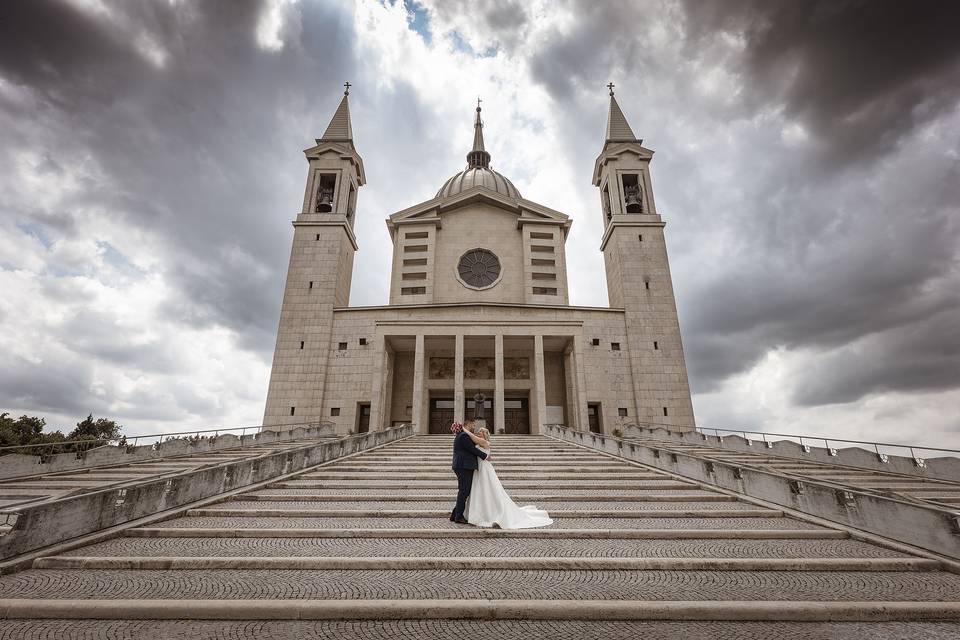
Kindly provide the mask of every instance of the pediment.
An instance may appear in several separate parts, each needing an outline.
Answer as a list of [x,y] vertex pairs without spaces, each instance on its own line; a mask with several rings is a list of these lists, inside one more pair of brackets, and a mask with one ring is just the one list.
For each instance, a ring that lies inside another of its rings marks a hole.
[[642,161],[650,162],[655,152],[636,142],[608,142],[595,161],[593,176],[593,184],[598,187],[600,183],[600,170],[603,164],[626,154],[632,154]]
[[392,214],[387,221],[388,228],[392,231],[400,224],[427,223],[434,223],[441,227],[443,214],[475,203],[483,203],[517,215],[518,226],[526,222],[552,223],[564,226],[565,230],[569,228],[571,223],[568,216],[560,212],[528,200],[511,198],[482,186],[475,186],[452,197],[444,198],[437,197]]
[[364,167],[362,159],[356,151],[352,142],[333,142],[317,140],[317,144],[310,148],[304,150],[304,154],[308,160],[317,160],[326,154],[330,154],[340,160],[351,163],[355,166],[359,184],[362,185],[366,184]]

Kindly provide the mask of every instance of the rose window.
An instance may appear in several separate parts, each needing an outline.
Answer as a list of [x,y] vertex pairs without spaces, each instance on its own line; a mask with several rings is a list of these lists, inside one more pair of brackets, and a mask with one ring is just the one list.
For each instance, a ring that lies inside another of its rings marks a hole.
[[457,271],[462,282],[473,288],[486,288],[496,284],[500,277],[501,271],[501,266],[496,254],[486,249],[476,248],[468,251],[462,255],[458,264]]

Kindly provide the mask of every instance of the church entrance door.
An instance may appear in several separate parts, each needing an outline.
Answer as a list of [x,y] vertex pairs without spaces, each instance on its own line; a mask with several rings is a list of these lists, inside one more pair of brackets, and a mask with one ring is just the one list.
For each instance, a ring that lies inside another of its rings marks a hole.
[[454,420],[454,398],[431,398],[430,402],[429,423],[429,434],[450,434],[449,428]]
[[530,434],[530,428],[528,402],[527,398],[506,398],[504,401],[504,421],[505,433],[510,434]]

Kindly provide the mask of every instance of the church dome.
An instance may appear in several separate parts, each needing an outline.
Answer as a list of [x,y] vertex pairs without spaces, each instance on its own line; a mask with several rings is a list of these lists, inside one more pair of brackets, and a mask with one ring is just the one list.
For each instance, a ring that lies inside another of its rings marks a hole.
[[482,186],[511,198],[521,198],[520,193],[510,180],[498,172],[486,167],[478,166],[468,168],[459,172],[446,181],[438,192],[437,197],[450,197],[477,186]]
[[468,167],[447,180],[438,192],[436,197],[441,198],[451,197],[474,187],[484,187],[511,198],[520,199],[520,193],[511,181],[498,172],[489,167],[491,155],[485,150],[482,130],[483,126],[480,115],[482,111],[478,101],[478,105],[476,109],[474,142],[472,150],[467,154]]

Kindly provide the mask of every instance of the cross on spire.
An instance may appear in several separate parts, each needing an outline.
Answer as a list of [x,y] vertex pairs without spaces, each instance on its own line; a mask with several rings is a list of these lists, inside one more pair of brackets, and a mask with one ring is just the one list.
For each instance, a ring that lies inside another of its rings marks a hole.
[[609,94],[610,96],[614,96],[614,91],[613,91],[615,84],[611,82],[607,84],[607,88],[609,89]]
[[477,110],[479,111],[481,108],[481,99],[478,95],[477,102]]
[[344,84],[345,90],[344,95],[347,96],[349,95],[349,91],[351,86],[352,86],[350,82],[345,82]]

